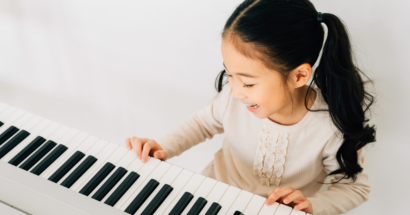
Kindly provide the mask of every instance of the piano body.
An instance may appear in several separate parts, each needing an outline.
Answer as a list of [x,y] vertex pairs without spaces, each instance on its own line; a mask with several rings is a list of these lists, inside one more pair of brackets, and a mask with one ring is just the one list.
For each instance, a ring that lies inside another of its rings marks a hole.
[[[306,215],[306,212],[296,211],[286,205],[277,203],[267,206],[265,202],[266,198],[262,197],[190,171],[163,161],[150,157],[146,163],[142,163],[136,156],[134,151],[121,146],[33,114],[1,102],[0,104],[0,200],[30,214],[39,215],[67,215],[96,214],[125,215],[130,214],[211,215]],[[5,205],[0,202],[0,210],[6,211]]]

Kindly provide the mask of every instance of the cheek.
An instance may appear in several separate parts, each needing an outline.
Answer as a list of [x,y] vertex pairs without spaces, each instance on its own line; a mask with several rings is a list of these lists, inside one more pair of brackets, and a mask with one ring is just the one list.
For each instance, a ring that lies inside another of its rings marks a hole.
[[258,95],[258,101],[260,101],[260,103],[259,103],[265,110],[266,111],[270,112],[274,112],[280,109],[284,105],[285,101],[285,96],[283,90],[275,88],[271,88],[269,89],[268,89]]

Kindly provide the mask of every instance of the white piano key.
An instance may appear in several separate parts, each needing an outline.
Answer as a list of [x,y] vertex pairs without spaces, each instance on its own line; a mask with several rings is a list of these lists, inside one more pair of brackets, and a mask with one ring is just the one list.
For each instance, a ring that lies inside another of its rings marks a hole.
[[0,121],[1,119],[4,124],[9,123],[8,119],[7,119],[11,114],[17,110],[17,108],[13,106],[10,106],[8,107],[3,111],[0,113]]
[[[0,103],[0,113],[4,111],[8,106],[9,108],[9,105],[4,103]],[[1,121],[1,117],[0,119]]]
[[146,185],[151,179],[153,179],[159,181],[161,178],[167,171],[171,166],[171,164],[161,161],[160,163],[144,181],[139,187],[124,204],[120,209],[120,210],[125,211],[125,210],[130,204],[134,199]]
[[182,171],[174,181],[171,185],[173,187],[173,191],[172,191],[161,205],[156,211],[154,214],[155,215],[159,215],[164,214],[164,212],[176,197],[189,180],[191,179],[194,174],[194,173],[188,170],[184,169]]
[[101,139],[100,139],[87,151],[87,155],[89,155],[93,156],[98,159],[97,156],[97,154],[101,152],[104,148],[105,147],[106,147],[109,142],[105,140]]
[[145,164],[143,165],[141,169],[137,172],[140,176],[137,180],[127,191],[119,200],[114,206],[115,208],[120,209],[120,208],[134,193],[141,185],[145,180],[156,168],[161,162],[159,159],[156,159],[152,157],[149,157]]
[[279,205],[279,206],[275,213],[275,215],[290,215],[291,211],[292,211],[292,207],[286,206],[288,205],[280,204]]
[[250,202],[254,194],[251,193],[247,191],[243,190],[242,189],[239,195],[236,199],[234,203],[232,205],[230,209],[229,209],[227,214],[234,214],[236,210],[237,211],[244,212],[244,210]]
[[129,150],[127,148],[120,146],[119,146],[115,153],[107,159],[107,162],[109,162],[115,165],[118,163]]
[[95,156],[97,159],[96,163],[79,178],[70,188],[72,190],[79,192],[87,183],[98,171],[106,162],[107,159],[118,149],[119,145],[113,143],[109,143]]
[[[182,170],[180,167],[172,165],[162,178],[159,180],[160,184],[158,186],[149,197],[137,211],[136,214],[141,214],[161,189],[164,185],[165,184],[171,185],[173,182],[175,180]],[[173,189],[172,193],[174,191]]]
[[[60,144],[62,144],[69,148],[45,170],[44,171],[40,176],[46,179],[48,179],[55,171],[58,168],[68,159],[68,155],[70,155],[72,151],[76,149],[76,148],[88,135],[88,134],[81,132],[79,134],[79,131],[75,129],[70,129],[62,138],[55,143]],[[35,168],[36,165],[35,165],[31,168]],[[37,163],[38,165],[41,161],[41,160]],[[43,157],[43,158],[47,157],[47,155]]]
[[206,177],[205,179],[199,187],[195,192],[196,193],[191,193],[195,196],[193,198],[182,213],[180,214],[182,215],[186,215],[192,207],[199,197],[203,197],[203,198],[207,199],[208,194],[209,194],[215,185],[216,185],[217,181],[211,178]]
[[128,170],[128,166],[137,158],[135,152],[132,150],[128,150],[127,148],[119,146],[122,148],[127,152],[125,154],[121,159],[115,166],[122,167]]
[[[143,163],[140,159],[136,158],[135,158],[131,164],[126,168],[128,171],[123,177],[113,188],[104,198],[101,202],[105,202],[118,187],[128,176],[131,172],[135,172],[135,173],[139,174],[140,169],[142,168],[145,163]],[[132,153],[134,154],[135,157],[135,153],[132,149]]]
[[267,199],[258,195],[254,195],[251,200],[250,202],[247,206],[243,212],[243,214],[258,214],[259,212],[262,208],[265,203],[266,200]]
[[218,215],[226,215],[231,206],[238,196],[241,190],[233,186],[230,186],[221,199],[218,203],[221,205],[221,209],[218,213]]
[[19,109],[17,110],[12,113],[6,118],[5,119],[3,123],[8,124],[14,123],[16,121],[25,113],[26,113],[26,111]]
[[65,132],[66,134],[70,128],[66,126],[62,126],[62,125],[56,122],[52,122],[47,128],[48,129],[43,130],[39,136],[40,136],[46,139],[46,141],[49,140],[51,140],[55,142],[63,136],[64,136]]
[[[205,215],[206,213],[209,209],[213,202],[219,202],[222,197],[226,191],[229,187],[229,185],[222,182],[217,182],[217,183],[213,189],[211,191],[206,199],[208,200],[207,204],[204,207],[200,214],[201,215]],[[253,213],[248,213],[251,214]]]
[[80,131],[76,129],[70,128],[70,129],[62,138],[58,140],[58,144],[62,144],[68,147],[70,142],[80,133]]
[[290,215],[306,215],[306,213],[302,211],[292,210],[292,211]]
[[16,120],[16,121],[12,124],[16,127],[20,129],[24,129],[22,127],[32,118],[34,117],[34,114],[27,112],[26,112]]
[[188,193],[194,194],[195,192],[199,187],[205,179],[206,177],[202,175],[195,173],[185,186],[184,186],[180,192],[176,197],[173,202],[169,205],[164,214],[169,214],[174,207],[181,198],[185,192],[190,192]]
[[94,195],[101,187],[112,175],[120,167],[122,167],[128,171],[127,168],[132,162],[136,157],[135,152],[132,151],[134,150],[128,150],[127,148],[119,146],[120,150],[124,153],[116,163],[114,163],[110,162],[116,166],[95,189],[91,192],[89,196],[94,196]]
[[276,211],[280,204],[277,202],[272,203],[274,204],[268,205],[264,204],[261,210],[258,215],[271,215],[275,214]]
[[[33,124],[31,124],[31,120],[27,125],[27,127],[33,126],[31,127],[33,128],[29,131],[32,132],[34,134],[38,134],[48,127],[52,122],[51,120],[45,119],[44,118],[39,116],[35,116],[35,121],[33,118]],[[38,120],[41,122],[36,123],[36,120]]]
[[[25,128],[24,130],[28,129],[31,134],[12,150],[5,156],[0,160],[7,162],[8,162],[23,149],[29,144],[36,138],[39,136],[41,136],[46,139],[48,137],[62,125],[58,123],[52,123],[52,122],[48,120],[44,120],[40,122],[37,122],[41,119],[37,117],[35,117],[27,123],[23,128]],[[20,163],[20,164],[24,163],[24,161],[30,157],[29,155],[25,160]],[[34,133],[39,130],[42,132],[38,133]],[[38,125],[34,127],[31,126],[36,125],[34,124],[38,123]],[[32,155],[36,150],[35,150],[30,154]],[[31,130],[30,127],[31,127],[33,128]]]
[[99,138],[95,136],[91,135],[89,136],[77,147],[76,151],[80,151],[84,153],[88,151],[98,140]]

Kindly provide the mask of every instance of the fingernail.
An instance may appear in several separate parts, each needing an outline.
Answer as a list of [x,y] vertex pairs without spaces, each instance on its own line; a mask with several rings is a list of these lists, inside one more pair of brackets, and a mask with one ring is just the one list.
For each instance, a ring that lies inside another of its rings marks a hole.
[[141,155],[136,156],[141,160]]
[[266,200],[266,204],[270,205],[268,204],[270,204],[270,200],[268,200],[270,199]]
[[287,200],[286,198],[283,202],[286,204],[290,203],[289,202],[288,198]]
[[130,150],[132,148],[129,146],[126,147]]
[[294,210],[299,210],[299,207],[294,207]]

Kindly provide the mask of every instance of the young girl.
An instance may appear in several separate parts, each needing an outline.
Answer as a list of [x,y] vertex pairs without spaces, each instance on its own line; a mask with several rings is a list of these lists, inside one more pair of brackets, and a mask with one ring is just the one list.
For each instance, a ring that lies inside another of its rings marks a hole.
[[[314,215],[331,214],[342,214],[367,201],[370,190],[367,173],[362,172],[364,159],[362,148],[367,144],[375,141],[375,128],[367,124],[365,113],[373,102],[373,96],[366,92],[359,70],[353,62],[352,53],[347,31],[339,18],[331,13],[319,13],[309,0],[245,0],[235,10],[227,21],[222,33],[222,43],[221,47],[224,69],[217,77],[217,90],[219,94],[211,102],[158,141],[152,139],[133,137],[127,138],[126,144],[129,149],[134,148],[138,157],[145,163],[149,155],[162,160],[176,156],[195,145],[225,131],[223,146],[215,155],[214,160],[202,171],[203,175],[267,198],[267,206],[277,201]],[[318,192],[327,175],[335,175],[327,191]],[[229,84],[221,84],[226,73],[229,77]],[[313,81],[309,86],[305,85],[313,75]],[[318,87],[311,87],[313,82]],[[366,106],[365,100],[371,103]]]

